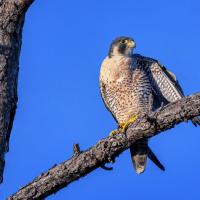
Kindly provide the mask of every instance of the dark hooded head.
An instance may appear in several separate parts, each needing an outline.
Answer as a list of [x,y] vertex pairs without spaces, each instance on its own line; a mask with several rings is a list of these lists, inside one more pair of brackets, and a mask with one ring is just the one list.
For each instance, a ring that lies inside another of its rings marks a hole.
[[110,57],[112,57],[114,55],[123,55],[128,56],[132,55],[133,48],[137,47],[136,46],[135,42],[132,38],[124,36],[122,36],[117,38],[111,43],[110,48],[108,55]]

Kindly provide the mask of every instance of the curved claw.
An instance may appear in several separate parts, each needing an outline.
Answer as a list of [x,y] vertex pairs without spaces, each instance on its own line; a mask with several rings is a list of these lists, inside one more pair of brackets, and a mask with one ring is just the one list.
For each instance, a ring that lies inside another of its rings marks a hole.
[[120,131],[116,129],[116,130],[111,131],[109,134],[109,136],[113,136],[120,133]]
[[200,118],[198,117],[193,117],[195,118],[191,118],[193,119],[191,120],[194,126],[197,127],[199,124],[200,126]]

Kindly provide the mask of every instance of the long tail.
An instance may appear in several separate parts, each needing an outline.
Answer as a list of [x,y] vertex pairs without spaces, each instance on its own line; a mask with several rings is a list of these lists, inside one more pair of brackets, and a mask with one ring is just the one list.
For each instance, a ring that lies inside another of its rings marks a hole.
[[143,139],[136,141],[130,148],[131,157],[133,165],[137,174],[140,174],[144,172],[146,166],[148,154],[148,140],[146,139]]
[[140,174],[144,172],[146,167],[147,159],[147,157],[155,163],[160,169],[164,171],[165,170],[164,166],[163,166],[155,155],[152,151],[148,146],[148,139],[141,139],[136,142],[130,147],[130,151],[133,164],[134,167],[137,174]]

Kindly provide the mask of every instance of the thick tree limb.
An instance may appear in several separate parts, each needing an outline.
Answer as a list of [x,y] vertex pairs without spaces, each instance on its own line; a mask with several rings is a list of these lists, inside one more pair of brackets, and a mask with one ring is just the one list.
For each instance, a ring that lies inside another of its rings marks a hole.
[[17,85],[18,73],[19,57],[21,46],[22,34],[22,30],[24,19],[25,13],[29,6],[34,0],[0,0],[0,184],[3,180],[3,174],[5,162],[5,153],[8,152],[9,146],[9,140],[15,113],[17,102]]
[[186,121],[196,116],[200,116],[200,93],[184,98],[179,101],[172,103],[153,113],[149,116],[143,116],[139,118],[132,124],[128,128],[125,134],[120,134],[112,137],[108,137],[99,141],[98,143],[86,151],[80,152],[78,146],[74,146],[74,155],[68,160],[50,169],[46,172],[42,174],[9,198],[7,200],[14,200],[41,199],[53,193],[66,186],[72,182],[86,175],[97,168],[100,167],[111,160],[113,160],[122,152],[128,148],[137,140],[146,137],[151,137],[156,135],[161,132],[174,127],[177,124],[181,122]]

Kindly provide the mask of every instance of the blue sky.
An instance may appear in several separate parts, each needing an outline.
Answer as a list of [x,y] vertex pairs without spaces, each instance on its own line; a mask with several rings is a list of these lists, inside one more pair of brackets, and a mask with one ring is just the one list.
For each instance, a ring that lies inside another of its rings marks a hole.
[[[23,40],[20,63],[19,84],[18,92],[19,96],[18,108],[10,141],[10,150],[6,157],[6,164],[3,185],[0,186],[0,200],[11,194],[56,163],[59,163],[69,158],[72,154],[72,144],[78,142],[83,151],[108,134],[116,125],[110,114],[105,108],[100,96],[98,84],[98,79],[101,62],[107,54],[110,42],[117,36],[124,35],[133,37],[138,45],[135,52],[155,58],[176,74],[184,90],[186,95],[199,91],[200,87],[199,53],[200,41],[199,11],[200,3],[196,0],[172,0],[164,1],[154,0],[150,1],[146,0],[137,1],[133,0],[116,1],[112,0],[59,1],[37,0],[27,13],[23,34]],[[117,160],[114,166],[114,170],[110,172],[99,169],[75,182],[48,198],[49,200],[82,199],[92,200],[113,199],[118,200],[125,199],[158,200],[179,199],[186,200],[191,199],[195,200],[200,199],[199,183],[200,177],[200,160],[199,156],[200,148],[199,143],[200,139],[199,128],[195,128],[190,122],[181,124],[174,129],[170,130],[151,139],[150,145],[166,168],[166,172],[162,172],[149,161],[146,172],[140,176],[136,175],[132,168],[129,151],[124,152]]]

